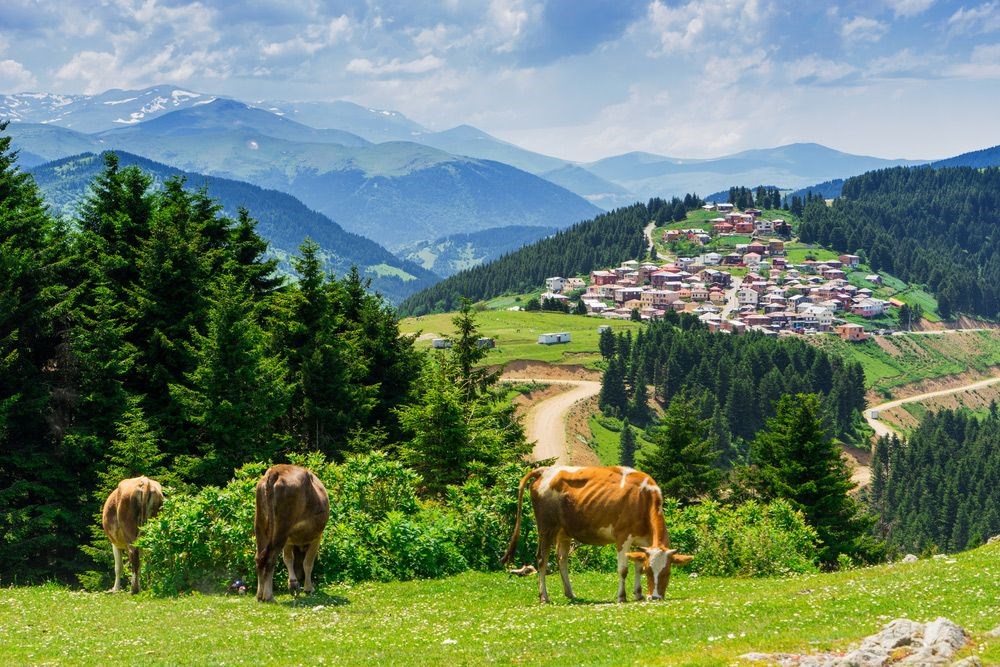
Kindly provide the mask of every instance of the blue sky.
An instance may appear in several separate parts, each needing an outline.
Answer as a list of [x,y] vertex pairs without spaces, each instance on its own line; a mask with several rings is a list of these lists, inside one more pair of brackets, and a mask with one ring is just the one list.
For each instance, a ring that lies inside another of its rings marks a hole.
[[111,88],[137,88],[164,83],[246,99],[324,100],[345,99],[369,106],[397,110],[435,130],[466,122],[519,145],[560,157],[585,161],[633,150],[683,157],[707,157],[800,141],[813,141],[849,152],[891,157],[934,158],[1000,144],[1000,1],[880,0],[825,2],[810,0],[494,0],[386,1],[252,0],[237,2],[155,0],[5,0],[0,6],[0,92],[96,93]]

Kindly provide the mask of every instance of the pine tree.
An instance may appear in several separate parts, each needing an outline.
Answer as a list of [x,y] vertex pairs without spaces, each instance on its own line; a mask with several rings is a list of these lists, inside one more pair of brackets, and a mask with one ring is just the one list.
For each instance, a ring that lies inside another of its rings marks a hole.
[[622,466],[631,467],[635,465],[636,441],[634,433],[627,417],[623,422],[619,445],[619,459]]
[[752,468],[750,472],[751,485],[765,498],[786,498],[802,511],[808,522],[816,529],[821,541],[820,558],[828,564],[836,563],[840,554],[865,559],[870,557],[871,545],[866,538],[873,521],[862,513],[860,505],[847,493],[855,486],[838,448],[828,437],[823,427],[819,399],[815,394],[784,395],[778,403],[776,415],[767,421],[766,428],[758,433],[751,446]]
[[722,480],[722,472],[717,466],[719,454],[709,434],[710,427],[708,421],[699,419],[695,401],[689,393],[683,392],[671,401],[658,427],[654,429],[651,438],[654,448],[643,453],[642,468],[655,479],[665,495],[675,498],[685,505],[717,492]]

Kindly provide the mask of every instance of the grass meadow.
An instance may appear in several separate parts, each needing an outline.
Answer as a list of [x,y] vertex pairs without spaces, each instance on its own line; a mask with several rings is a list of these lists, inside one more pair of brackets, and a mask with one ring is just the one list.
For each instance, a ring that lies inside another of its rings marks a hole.
[[945,616],[968,630],[973,640],[961,655],[978,655],[985,664],[1000,664],[1000,639],[985,635],[1000,624],[1000,543],[952,556],[827,574],[777,579],[725,579],[689,576],[676,570],[665,602],[615,604],[616,574],[578,573],[571,575],[579,600],[571,604],[562,597],[557,575],[548,578],[554,604],[538,605],[536,578],[511,578],[504,574],[469,573],[439,580],[323,586],[313,595],[294,601],[284,593],[271,605],[259,604],[252,596],[191,596],[162,598],[73,591],[54,585],[0,589],[0,654],[4,665],[65,664],[69,665],[410,664],[416,665],[547,664],[612,664],[717,665],[749,664],[738,657],[750,651],[803,653],[847,650],[897,616],[923,622]]
[[[490,351],[483,363],[490,364],[501,364],[514,360],[533,360],[554,363],[566,363],[592,366],[600,359],[598,326],[611,325],[614,331],[632,330],[637,331],[640,325],[636,322],[605,319],[551,312],[504,311],[484,311],[476,313],[476,322],[482,336],[493,337],[497,347]],[[416,343],[419,348],[430,348],[432,337],[448,337],[454,330],[452,323],[454,312],[403,319],[400,328],[403,333],[422,333],[424,338]],[[569,344],[543,345],[536,343],[541,333],[569,331],[573,337]]]

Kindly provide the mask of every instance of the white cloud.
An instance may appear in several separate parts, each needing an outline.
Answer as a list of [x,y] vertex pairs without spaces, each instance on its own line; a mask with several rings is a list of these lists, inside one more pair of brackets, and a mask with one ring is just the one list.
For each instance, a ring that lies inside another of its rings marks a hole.
[[994,32],[1000,30],[1000,2],[992,1],[970,9],[960,8],[948,20],[949,31],[953,34],[978,34]]
[[194,77],[221,79],[228,77],[230,69],[228,64],[233,55],[231,50],[200,50],[178,53],[178,49],[170,46],[144,58],[136,58],[120,53],[84,51],[77,54],[55,72],[56,80],[80,88],[87,94],[95,94],[111,88],[139,87],[160,82],[183,83]]
[[795,84],[829,84],[843,79],[855,73],[856,69],[849,64],[821,58],[814,54],[807,57],[784,63],[784,73],[787,80]]
[[888,25],[882,22],[867,17],[857,16],[842,23],[840,30],[841,37],[848,43],[855,43],[864,41],[871,42],[878,42],[888,30]]
[[346,67],[347,71],[356,74],[370,75],[417,74],[426,73],[441,68],[446,62],[442,59],[433,55],[428,55],[418,59],[409,61],[403,61],[397,58],[375,62],[366,58],[359,58],[351,60]]
[[0,90],[15,92],[33,88],[37,85],[37,81],[34,75],[20,63],[15,60],[8,59],[4,60],[0,60]]
[[653,0],[649,7],[648,20],[660,43],[660,53],[665,54],[691,52],[701,48],[716,47],[733,41],[754,42],[760,39],[760,30],[764,21],[770,16],[772,9],[770,3],[759,0],[693,0],[677,6],[668,5],[662,0]]
[[274,42],[266,43],[261,46],[261,53],[270,57],[280,57],[294,55],[312,55],[321,50],[333,46],[351,35],[352,25],[350,19],[344,14],[326,23],[310,25],[305,29],[303,34],[282,42]]
[[519,40],[523,35],[530,20],[540,15],[541,7],[537,5],[529,5],[523,0],[490,0],[488,12],[490,24],[485,30],[490,35],[498,53],[508,53],[514,50]]
[[907,17],[919,15],[927,10],[934,4],[935,0],[887,0],[888,4],[893,11],[896,17]]
[[975,46],[968,62],[954,66],[949,72],[953,76],[972,79],[1000,79],[1000,44]]

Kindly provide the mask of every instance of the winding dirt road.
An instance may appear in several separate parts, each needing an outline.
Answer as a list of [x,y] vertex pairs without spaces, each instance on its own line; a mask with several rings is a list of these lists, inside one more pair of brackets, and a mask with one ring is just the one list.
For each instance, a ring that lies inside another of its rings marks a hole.
[[879,419],[871,417],[872,411],[880,411],[897,407],[906,403],[917,402],[931,398],[974,390],[1000,382],[1000,377],[996,377],[978,381],[967,385],[929,392],[883,403],[872,407],[865,411],[865,419],[879,437],[897,432]]
[[598,394],[602,385],[597,381],[538,378],[527,380],[550,385],[565,385],[569,388],[563,392],[539,402],[530,408],[525,417],[524,422],[527,439],[535,443],[532,455],[533,460],[556,458],[559,464],[569,464],[567,449],[567,434],[566,421],[568,413],[574,404]]

